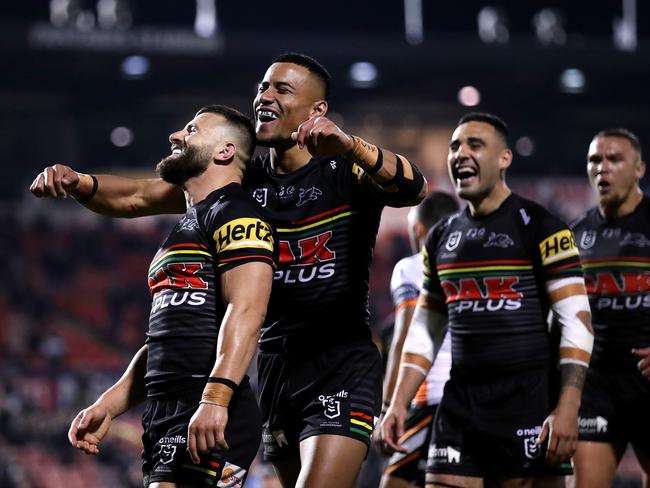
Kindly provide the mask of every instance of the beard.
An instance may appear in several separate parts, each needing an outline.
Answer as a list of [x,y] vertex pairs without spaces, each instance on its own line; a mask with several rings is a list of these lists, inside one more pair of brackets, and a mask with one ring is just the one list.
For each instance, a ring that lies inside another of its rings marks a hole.
[[185,147],[179,156],[171,155],[164,158],[156,165],[156,171],[163,180],[174,185],[182,186],[190,179],[199,176],[206,171],[211,160],[211,155],[209,151],[202,151],[195,147]]

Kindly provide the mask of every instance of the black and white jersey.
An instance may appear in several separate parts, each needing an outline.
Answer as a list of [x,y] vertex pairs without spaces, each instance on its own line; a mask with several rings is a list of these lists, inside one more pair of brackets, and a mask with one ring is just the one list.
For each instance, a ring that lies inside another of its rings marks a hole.
[[287,174],[277,174],[271,167],[269,156],[254,159],[246,173],[245,183],[258,203],[265,209],[277,231],[279,258],[274,276],[274,285],[265,325],[262,332],[261,344],[289,337],[297,338],[304,344],[343,340],[356,337],[369,337],[368,287],[369,269],[382,209],[385,204],[399,205],[397,199],[378,189],[358,165],[341,156],[313,158],[306,166]]
[[637,357],[631,354],[631,348],[650,347],[650,199],[645,196],[632,213],[623,217],[610,220],[603,217],[597,208],[593,208],[573,226],[585,270],[587,290],[589,295],[595,339],[590,367],[611,371],[636,371]]
[[231,184],[213,192],[188,210],[164,241],[151,263],[148,278],[152,301],[147,337],[148,353],[146,380],[148,397],[159,397],[203,386],[215,363],[217,340],[226,305],[222,298],[220,275],[241,264],[258,261],[273,265],[274,238],[272,229],[258,204],[238,184]]
[[555,279],[582,275],[578,252],[573,235],[567,226],[536,203],[511,194],[497,210],[486,216],[473,217],[467,209],[435,226],[428,235],[425,246],[424,290],[432,297],[445,300],[439,304],[440,312],[447,313],[452,341],[453,366],[460,372],[469,376],[489,376],[496,372],[509,371],[547,365],[557,354],[558,344],[554,345],[549,333],[547,320],[550,306],[544,283]]

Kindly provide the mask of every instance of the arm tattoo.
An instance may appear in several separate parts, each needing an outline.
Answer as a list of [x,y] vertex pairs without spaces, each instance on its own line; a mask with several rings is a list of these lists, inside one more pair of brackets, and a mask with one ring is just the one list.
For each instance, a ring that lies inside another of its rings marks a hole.
[[573,363],[569,363],[560,365],[561,377],[561,386],[566,387],[570,386],[582,390],[585,381],[587,369],[585,366]]

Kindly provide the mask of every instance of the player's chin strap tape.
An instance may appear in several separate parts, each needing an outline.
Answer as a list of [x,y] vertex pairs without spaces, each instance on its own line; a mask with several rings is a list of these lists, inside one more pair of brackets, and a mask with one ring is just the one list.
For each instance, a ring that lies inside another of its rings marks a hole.
[[396,154],[396,174],[390,181],[381,184],[384,187],[395,185],[397,188],[397,194],[402,200],[409,201],[419,194],[424,184],[424,177],[415,165],[410,165],[413,173],[413,178],[409,179],[404,176],[404,165],[407,164],[400,156]]

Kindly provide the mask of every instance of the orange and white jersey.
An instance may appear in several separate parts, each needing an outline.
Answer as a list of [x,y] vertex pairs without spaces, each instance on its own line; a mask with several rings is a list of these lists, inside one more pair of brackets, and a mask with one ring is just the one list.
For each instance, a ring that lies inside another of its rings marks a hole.
[[[415,306],[423,281],[423,256],[421,252],[401,260],[395,265],[391,280],[391,293],[396,312],[402,307],[409,306]],[[438,404],[442,397],[444,385],[448,379],[451,366],[451,349],[450,334],[447,334],[431,369],[419,388],[412,402],[413,406]]]

